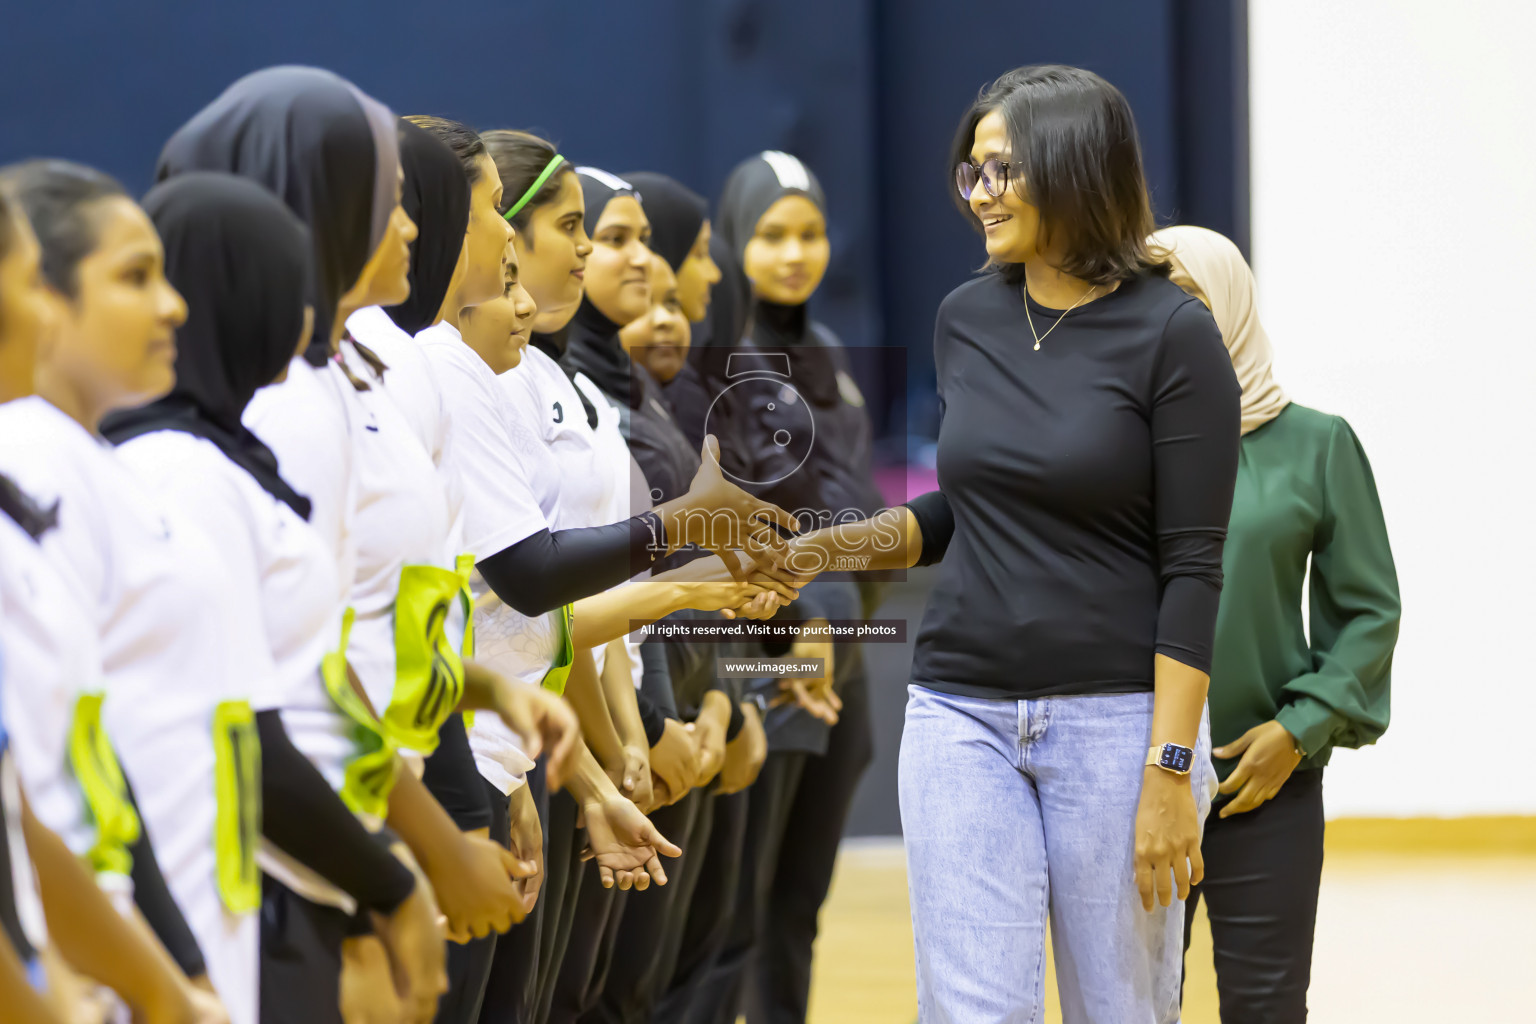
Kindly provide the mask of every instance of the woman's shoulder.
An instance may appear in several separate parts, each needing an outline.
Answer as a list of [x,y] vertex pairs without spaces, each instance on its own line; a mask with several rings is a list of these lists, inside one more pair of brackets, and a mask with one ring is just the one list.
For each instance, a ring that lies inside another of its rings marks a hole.
[[941,320],[950,315],[993,305],[1015,293],[1016,289],[1007,282],[1002,274],[993,270],[985,270],[976,274],[951,290],[941,302],[938,313]]
[[843,343],[839,335],[826,323],[817,319],[812,319],[808,325],[808,332],[822,347],[835,348],[844,348]]
[[1292,402],[1285,412],[1294,416],[1297,428],[1314,438],[1319,448],[1325,451],[1330,459],[1340,459],[1344,461],[1365,463],[1367,458],[1363,443],[1351,423],[1342,415],[1321,411]]
[[1277,438],[1283,436],[1286,446],[1296,446],[1307,442],[1325,450],[1334,439],[1340,437],[1351,438],[1355,436],[1352,427],[1343,416],[1323,411],[1293,401],[1288,403],[1274,419],[1260,427],[1254,433],[1264,432]]
[[1286,424],[1290,429],[1328,436],[1341,427],[1345,430],[1350,430],[1347,422],[1342,416],[1326,412],[1292,401],[1285,408],[1277,419],[1283,417]]
[[1193,323],[1202,329],[1209,325],[1212,330],[1216,330],[1213,317],[1203,302],[1186,292],[1165,275],[1154,270],[1145,270],[1124,281],[1112,296],[1117,305],[1131,308],[1147,323],[1155,323],[1168,332],[1187,331]]
[[1364,451],[1357,435],[1344,417],[1290,401],[1272,420],[1244,436],[1245,447],[1258,446],[1261,450],[1275,452],[1276,456],[1290,462],[1301,459],[1317,466],[1317,472],[1338,456],[1355,462],[1364,459]]

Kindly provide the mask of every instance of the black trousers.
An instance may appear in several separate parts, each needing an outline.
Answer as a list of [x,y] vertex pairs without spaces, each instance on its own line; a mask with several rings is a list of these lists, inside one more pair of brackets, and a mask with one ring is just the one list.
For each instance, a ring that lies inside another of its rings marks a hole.
[[786,826],[808,756],[805,752],[769,752],[757,782],[747,791],[748,803],[741,864],[724,942],[704,978],[697,983],[685,1020],[691,1024],[734,1024],[743,1005],[747,973],[755,955],[766,917]]
[[685,878],[689,865],[703,855],[702,841],[694,835],[702,805],[709,797],[696,789],[676,803],[648,815],[659,831],[684,850],[681,858],[665,861],[669,884],[626,893],[610,962],[596,1005],[581,1016],[582,1024],[646,1024],[670,976],[669,940],[675,931],[680,933],[687,908]]
[[685,864],[684,882],[691,894],[681,929],[675,936],[675,951],[671,953],[670,981],[653,1014],[653,1021],[667,1024],[688,1019],[690,1007],[702,1002],[701,989],[706,985],[725,946],[733,921],[745,847],[751,790],[709,798],[703,811],[708,831],[703,858]]
[[[544,918],[550,887],[546,876],[534,909],[525,920],[497,939],[478,1019],[483,1024],[525,1024],[533,1019],[537,973]],[[527,783],[542,825],[548,822],[548,795],[545,763],[541,760],[535,770],[529,774]],[[545,838],[545,855],[548,856],[548,834]]]
[[565,952],[558,971],[551,1005],[547,1020],[548,1024],[573,1024],[595,1005],[602,988],[613,953],[628,893],[615,888],[609,889],[602,886],[597,865],[587,862],[579,867],[582,878]]
[[1204,898],[1211,925],[1221,1018],[1224,1024],[1298,1024],[1305,1021],[1324,838],[1322,769],[1294,773],[1274,798],[1252,811],[1221,820],[1216,806],[1206,824],[1202,847],[1206,876],[1186,903],[1185,945],[1198,901]]
[[[541,891],[539,947],[531,1021],[541,1024],[549,1019],[559,975],[571,938],[575,914],[584,876],[579,858],[582,839],[577,830],[578,806],[567,791],[550,794],[548,819],[544,819],[546,881]],[[598,885],[594,874],[593,884]]]
[[874,756],[866,680],[861,669],[842,691],[844,706],[837,725],[833,728],[825,755],[807,757],[787,815],[777,863],[766,903],[757,951],[749,969],[745,1013],[749,1024],[805,1024],[810,986],[813,946],[817,934],[819,912],[827,896],[844,827],[859,782]]
[[[447,971],[449,988],[439,1002],[434,1024],[474,1024],[479,1018],[482,1000],[494,960],[496,948],[500,937],[494,934],[462,944],[447,943]],[[504,847],[510,846],[510,821],[507,797],[488,782],[482,781],[491,810],[490,837]]]
[[348,936],[352,918],[337,908],[313,903],[267,875],[262,876],[262,904],[260,912],[260,1019],[263,1024],[288,1024],[297,1020],[317,1024],[342,1024],[340,985],[343,940]]
[[658,1005],[672,986],[689,932],[689,923],[693,916],[695,896],[699,893],[705,865],[713,847],[716,797],[712,791],[694,793],[697,800],[696,811],[687,837],[692,849],[684,847],[684,855],[676,872],[669,872],[669,886],[675,885],[677,889],[671,922],[662,938],[663,945],[657,965],[657,986],[654,999]]

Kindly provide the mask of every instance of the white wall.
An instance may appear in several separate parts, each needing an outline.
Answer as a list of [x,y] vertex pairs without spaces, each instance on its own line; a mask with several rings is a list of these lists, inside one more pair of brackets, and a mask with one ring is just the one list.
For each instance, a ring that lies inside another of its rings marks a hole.
[[1276,347],[1278,376],[1297,401],[1346,416],[1360,434],[1375,468],[1400,573],[1405,615],[1394,670],[1392,727],[1376,747],[1337,753],[1326,784],[1329,815],[1436,815],[1536,813],[1536,374],[1536,59],[1536,4],[1516,0],[1252,0],[1250,18],[1253,250],[1264,321]]

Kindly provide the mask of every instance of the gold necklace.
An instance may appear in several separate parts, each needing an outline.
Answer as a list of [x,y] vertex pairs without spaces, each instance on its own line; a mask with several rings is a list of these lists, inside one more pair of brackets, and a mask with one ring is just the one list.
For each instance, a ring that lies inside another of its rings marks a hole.
[[1061,314],[1057,321],[1048,328],[1044,335],[1040,335],[1036,332],[1028,305],[1027,280],[1023,285],[1023,294],[1026,305],[1026,318],[1029,324],[1034,341],[1034,350],[1039,351],[1043,340],[1064,320],[1065,316],[1084,302],[1097,289],[1097,285],[1091,286],[1074,304]]

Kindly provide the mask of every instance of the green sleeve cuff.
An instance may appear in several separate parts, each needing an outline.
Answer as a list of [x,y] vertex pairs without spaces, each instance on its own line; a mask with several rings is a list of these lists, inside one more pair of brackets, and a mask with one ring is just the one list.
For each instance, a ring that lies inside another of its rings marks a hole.
[[1325,704],[1310,697],[1303,697],[1284,706],[1277,712],[1275,719],[1297,740],[1304,755],[1309,759],[1330,746],[1338,728],[1345,722],[1344,718]]

